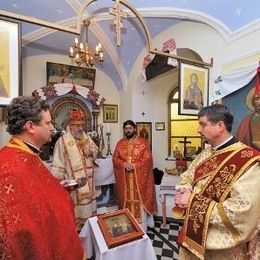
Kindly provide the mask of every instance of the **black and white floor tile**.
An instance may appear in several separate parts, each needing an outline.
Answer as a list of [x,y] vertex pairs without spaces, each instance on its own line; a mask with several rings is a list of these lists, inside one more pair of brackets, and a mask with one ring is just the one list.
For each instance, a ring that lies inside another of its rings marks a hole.
[[176,243],[179,230],[182,225],[182,223],[178,223],[176,222],[172,219],[168,218],[167,220],[167,224],[164,228],[162,225],[162,218],[160,217],[155,217],[155,227],[153,228],[148,228],[147,234],[151,240],[152,243],[157,257],[157,260],[176,260],[178,259],[178,255],[179,249],[177,244]]

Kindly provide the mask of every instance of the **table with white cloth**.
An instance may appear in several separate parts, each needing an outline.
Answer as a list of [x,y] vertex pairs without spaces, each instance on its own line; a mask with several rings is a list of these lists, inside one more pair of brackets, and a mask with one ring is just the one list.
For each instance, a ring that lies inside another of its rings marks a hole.
[[95,253],[95,260],[110,260],[121,259],[128,260],[126,259],[141,260],[157,260],[156,255],[151,242],[148,236],[145,233],[142,238],[113,248],[108,248],[98,223],[97,221],[97,217],[92,217],[87,220],[79,235],[81,239],[84,248],[85,256],[90,259]]
[[95,169],[95,185],[98,186],[106,185],[110,184],[115,183],[114,171],[113,169],[112,156],[109,156],[109,157],[102,159],[97,159],[97,164],[100,166],[96,168]]
[[172,213],[172,209],[175,205],[174,201],[174,197],[176,192],[175,187],[178,182],[179,182],[180,178],[180,176],[178,175],[174,175],[164,174],[162,181],[159,188],[159,196],[162,208],[163,226],[166,226],[166,217],[168,216],[173,217]]
[[[96,161],[98,165],[98,167],[95,167],[94,174],[95,172],[95,186],[99,186],[111,184],[115,183],[114,171],[113,169],[112,156],[110,156],[103,159],[99,158]],[[44,161],[44,163],[49,170],[50,170],[52,165],[52,161]]]

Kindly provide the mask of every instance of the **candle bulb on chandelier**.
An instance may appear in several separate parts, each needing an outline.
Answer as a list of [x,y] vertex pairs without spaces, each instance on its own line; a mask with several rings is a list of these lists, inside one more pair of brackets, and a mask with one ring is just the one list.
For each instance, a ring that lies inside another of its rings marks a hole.
[[99,61],[103,61],[104,59],[103,58],[104,56],[102,52],[99,54]]
[[73,49],[74,48],[70,47],[70,56],[73,57]]
[[[88,42],[81,43],[78,38],[75,38],[75,42],[71,50],[71,47],[69,51],[69,56],[72,60],[74,62],[79,66],[83,64],[87,67],[91,67],[96,63],[103,63],[104,59],[104,56],[101,43],[98,43],[94,50],[92,52],[90,48],[89,49]],[[86,38],[87,40],[88,27],[90,25],[90,21],[91,20],[87,19],[83,21],[86,28]]]

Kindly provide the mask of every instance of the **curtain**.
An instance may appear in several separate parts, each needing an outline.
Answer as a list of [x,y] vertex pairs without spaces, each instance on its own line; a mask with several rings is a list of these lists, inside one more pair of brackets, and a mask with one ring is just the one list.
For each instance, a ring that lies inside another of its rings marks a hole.
[[256,64],[251,64],[246,66],[235,69],[228,73],[224,74],[220,76],[215,80],[213,88],[213,92],[211,93],[210,102],[212,102],[222,98],[240,89],[247,85],[253,78],[256,74],[258,66],[257,62]]

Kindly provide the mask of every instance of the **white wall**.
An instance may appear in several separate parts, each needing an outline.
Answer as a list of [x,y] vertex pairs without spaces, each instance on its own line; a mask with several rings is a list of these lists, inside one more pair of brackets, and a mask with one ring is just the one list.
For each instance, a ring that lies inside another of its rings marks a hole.
[[[132,112],[132,119],[136,121],[143,121],[152,122],[153,130],[153,149],[154,167],[161,169],[173,166],[173,162],[166,161],[168,149],[168,127],[167,123],[168,117],[168,108],[167,103],[170,92],[178,83],[178,75],[170,71],[143,84],[141,75],[143,58],[147,55],[147,50],[143,50],[137,59],[130,76],[128,86],[132,93],[132,104],[130,108]],[[172,37],[176,40],[177,48],[187,48],[191,49],[199,54],[205,62],[209,62],[212,57],[214,58],[214,64],[210,71],[210,79],[209,88],[211,93],[215,78],[221,73],[225,64],[236,57],[240,57],[247,56],[251,53],[256,53],[260,54],[260,48],[258,42],[260,35],[260,31],[245,36],[236,40],[231,39],[228,44],[224,39],[214,28],[204,24],[188,22],[184,22],[176,26],[165,31],[156,37],[153,41],[154,47],[161,49],[162,43]],[[155,122],[160,121],[166,122],[166,131],[155,131]],[[140,115],[144,110],[145,116]],[[141,93],[144,89],[145,95]]]
[[[137,58],[129,77],[127,89],[119,93],[111,79],[101,71],[97,70],[96,79],[95,90],[106,98],[106,103],[111,104],[119,104],[119,124],[109,124],[112,131],[111,144],[113,149],[118,140],[122,137],[122,122],[128,119],[136,121],[145,121],[152,122],[153,128],[153,147],[154,165],[162,170],[173,163],[165,161],[167,154],[168,145],[167,141],[168,133],[168,127],[167,123],[168,117],[167,102],[169,94],[174,87],[178,84],[178,76],[170,71],[145,83],[142,83],[142,68],[143,58],[148,54],[145,48]],[[193,50],[199,54],[205,62],[209,62],[212,57],[214,58],[214,65],[210,72],[210,90],[211,90],[215,79],[229,63],[234,63],[252,56],[255,61],[258,61],[260,54],[260,47],[259,43],[260,33],[260,29],[248,34],[240,32],[240,38],[238,34],[229,37],[228,41],[226,41],[227,37],[222,37],[219,32],[212,27],[204,24],[189,22],[184,22],[163,32],[153,40],[153,47],[160,49],[163,42],[173,37],[176,40],[177,48],[188,48]],[[54,55],[49,56],[40,56],[30,57],[23,60],[23,75],[24,95],[31,95],[32,91],[46,85],[46,61],[68,64],[70,64],[70,60],[67,56]],[[0,123],[0,147],[5,144],[9,137],[6,133],[4,124]],[[162,121],[166,122],[166,131],[155,131],[154,123],[158,121]],[[98,121],[101,123],[103,117],[102,110]],[[141,116],[142,111],[146,113],[145,116]],[[142,91],[147,92],[142,96]]]
[[[31,95],[34,90],[44,86],[46,86],[46,61],[66,64],[70,64],[70,60],[68,57],[59,55],[47,55],[45,56],[36,56],[30,57],[23,59],[23,95]],[[115,86],[112,80],[105,74],[101,71],[97,69],[96,71],[95,90],[98,93],[106,99],[105,103],[110,104],[120,104],[120,95]],[[114,124],[110,123],[110,129],[112,133],[111,138],[111,147],[113,152],[116,143],[121,136],[120,128],[119,127],[120,123],[118,124]],[[6,127],[3,122],[0,125],[0,147],[2,147],[8,140],[10,136],[5,131]],[[101,107],[100,115],[98,120],[98,124],[103,123],[103,111]],[[107,141],[107,137],[105,135],[105,142]],[[106,130],[106,126],[104,126],[104,130]],[[119,108],[119,115],[120,113],[120,106]]]

